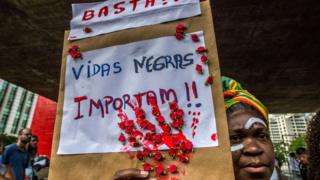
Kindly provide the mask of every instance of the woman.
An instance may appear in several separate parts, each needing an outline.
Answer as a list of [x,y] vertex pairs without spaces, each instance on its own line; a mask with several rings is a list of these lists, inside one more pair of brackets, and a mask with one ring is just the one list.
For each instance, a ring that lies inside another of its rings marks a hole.
[[[274,167],[274,160],[275,158],[272,143],[269,136],[268,123],[268,112],[265,106],[257,99],[247,91],[243,89],[241,85],[234,80],[227,77],[222,77],[223,91],[224,89],[225,106],[227,114],[228,123],[231,146],[232,155],[235,178],[240,180],[253,179],[262,179],[269,180],[272,174]],[[147,179],[148,175],[147,172],[134,169],[129,169],[127,170],[123,170],[116,172],[112,179],[116,180],[133,179]]]

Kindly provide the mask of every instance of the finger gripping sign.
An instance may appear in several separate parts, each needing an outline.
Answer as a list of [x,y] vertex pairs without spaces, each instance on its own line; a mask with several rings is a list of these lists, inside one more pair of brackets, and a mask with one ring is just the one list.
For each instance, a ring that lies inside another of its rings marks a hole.
[[[200,75],[194,70],[197,62],[200,62],[201,55],[196,53],[197,47],[204,46],[203,31],[191,33],[197,34],[200,40],[198,43],[193,42],[189,33],[184,41],[177,41],[174,36],[170,36],[88,51],[82,53],[82,60],[74,60],[71,56],[67,56],[67,64],[66,68],[64,108],[58,154],[79,154],[116,152],[127,151],[118,139],[121,129],[117,126],[120,121],[118,115],[121,110],[131,119],[135,118],[134,107],[142,107],[146,112],[146,118],[153,124],[158,125],[157,121],[152,115],[152,109],[150,105],[150,98],[154,97],[158,103],[159,107],[164,118],[169,124],[170,114],[169,103],[175,101],[185,112],[183,134],[192,142],[195,147],[212,147],[218,145],[218,140],[212,142],[211,135],[216,132],[216,128],[211,88],[204,85],[205,77]],[[197,128],[194,129],[195,123],[194,119],[198,119]],[[161,131],[161,126],[155,126],[156,131]],[[164,145],[159,149],[168,149],[168,146]],[[129,150],[137,151],[140,147]],[[207,65],[203,70],[208,72]],[[176,122],[172,127],[179,126]]]

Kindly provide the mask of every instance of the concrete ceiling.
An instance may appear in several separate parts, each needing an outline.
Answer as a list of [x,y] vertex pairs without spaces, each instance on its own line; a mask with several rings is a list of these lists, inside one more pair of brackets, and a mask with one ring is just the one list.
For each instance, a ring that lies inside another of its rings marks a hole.
[[[296,0],[267,1],[229,0],[213,0],[213,5],[216,36],[222,74],[235,78],[266,104],[272,113],[293,112],[310,112],[320,108],[320,72],[317,68],[320,68],[320,1]],[[71,18],[71,3],[80,2],[91,2],[93,1],[49,0],[0,0],[0,78],[19,85],[46,97],[57,101],[63,36],[64,30],[69,29],[69,22]]]

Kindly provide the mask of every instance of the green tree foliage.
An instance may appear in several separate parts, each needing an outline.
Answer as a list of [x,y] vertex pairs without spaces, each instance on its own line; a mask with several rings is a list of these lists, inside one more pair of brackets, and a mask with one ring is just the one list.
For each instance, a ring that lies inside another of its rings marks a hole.
[[302,135],[298,137],[293,140],[289,148],[290,152],[296,152],[296,149],[300,147],[307,148],[306,141],[306,136],[304,135]]
[[17,138],[18,137],[11,136],[4,134],[0,134],[0,143],[4,143],[2,144],[6,145],[16,142]]
[[285,147],[285,144],[283,143],[276,143],[278,144],[274,144],[275,158],[277,159],[280,166],[285,162],[287,158],[288,152]]

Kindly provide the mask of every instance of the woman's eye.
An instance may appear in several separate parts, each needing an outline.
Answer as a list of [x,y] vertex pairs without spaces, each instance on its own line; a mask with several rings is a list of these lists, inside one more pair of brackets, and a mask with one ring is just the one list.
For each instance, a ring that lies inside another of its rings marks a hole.
[[263,133],[259,133],[261,134],[258,134],[257,138],[263,140],[265,140],[269,138],[269,134]]
[[232,135],[234,136],[230,136],[230,138],[231,144],[240,143],[242,141],[242,137],[239,135]]

